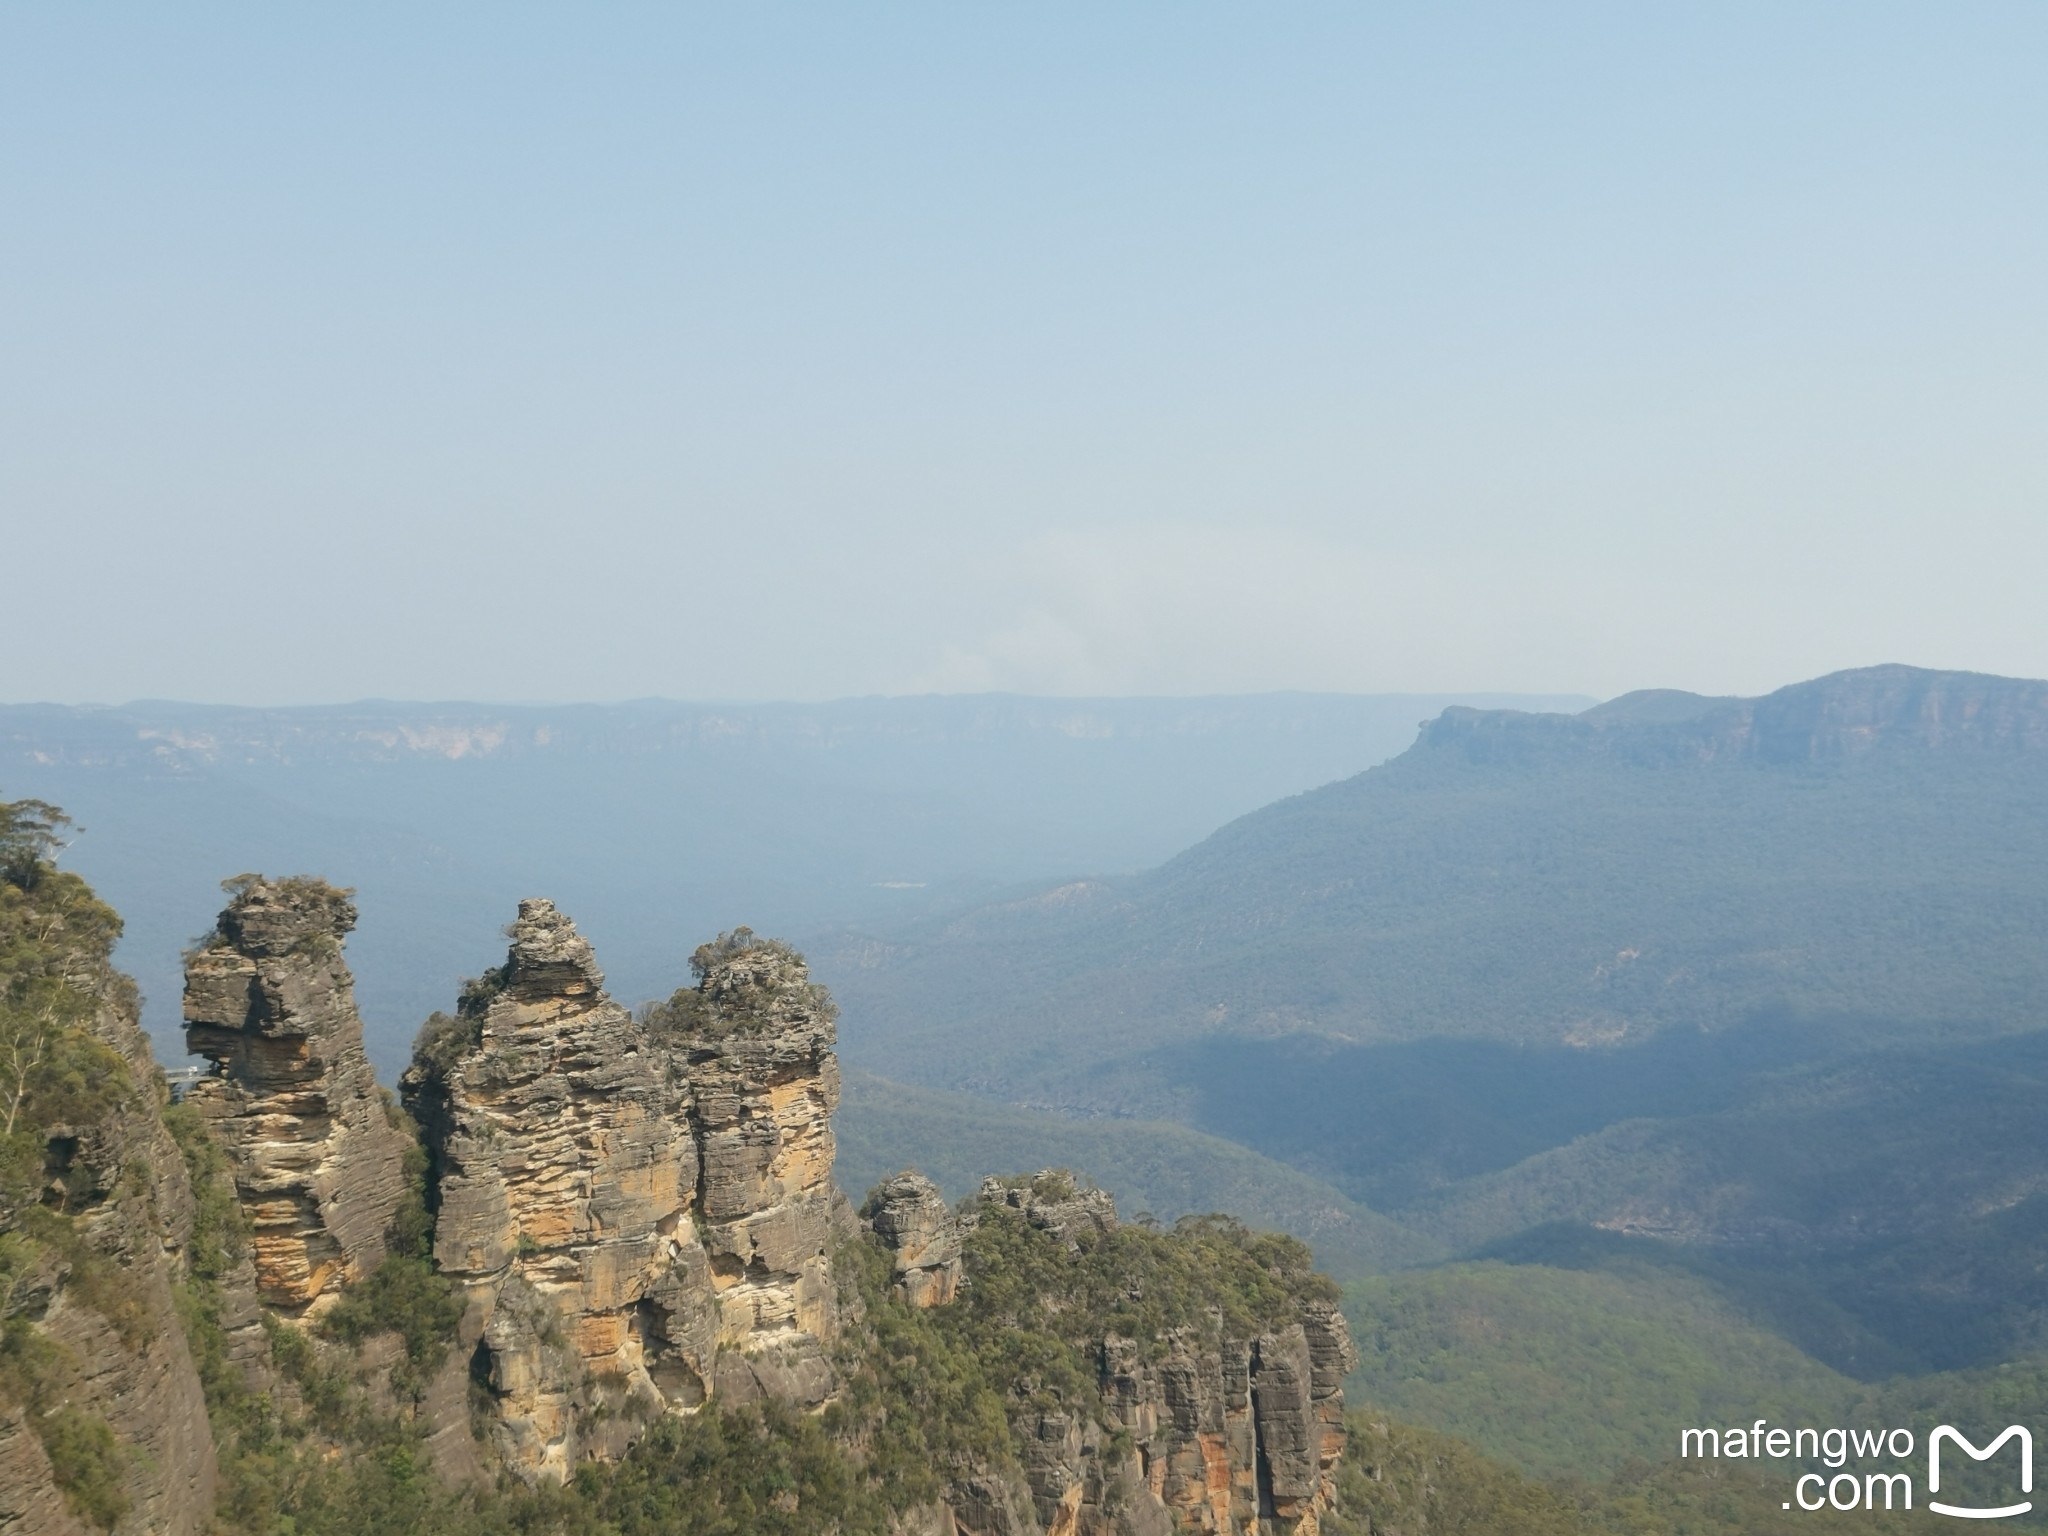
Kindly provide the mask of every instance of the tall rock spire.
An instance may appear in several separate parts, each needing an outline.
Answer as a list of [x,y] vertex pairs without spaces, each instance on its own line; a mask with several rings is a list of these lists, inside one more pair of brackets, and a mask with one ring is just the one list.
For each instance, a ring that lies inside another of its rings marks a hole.
[[402,1195],[405,1138],[388,1117],[366,1054],[341,940],[357,917],[348,893],[307,877],[274,881],[246,875],[227,884],[232,897],[211,935],[187,961],[184,1003],[188,1048],[214,1063],[214,1075],[196,1086],[192,1098],[212,1120],[229,1155],[247,1219],[260,1297],[287,1317],[303,1316],[347,1280],[364,1276],[384,1258],[386,1229]]
[[423,1032],[402,1088],[426,1138],[437,1195],[435,1261],[469,1293],[464,1339],[493,1398],[489,1434],[502,1460],[529,1477],[562,1478],[587,1456],[618,1454],[646,1413],[698,1405],[710,1394],[719,1331],[709,1261],[690,1216],[700,1174],[685,1098],[644,1027],[607,996],[590,946],[550,901],[522,901],[505,964],[466,988],[456,1016],[438,1015]]
[[815,1403],[831,1390],[831,1375],[820,1348],[837,1330],[829,1252],[836,1194],[832,1178],[835,1147],[831,1119],[840,1095],[834,1006],[793,949],[741,928],[699,948],[690,961],[698,982],[652,1013],[651,1024],[692,1098],[691,1118],[702,1165],[696,1201],[719,1304],[720,1340],[731,1351],[721,1360],[719,1386],[730,1398],[766,1394]]

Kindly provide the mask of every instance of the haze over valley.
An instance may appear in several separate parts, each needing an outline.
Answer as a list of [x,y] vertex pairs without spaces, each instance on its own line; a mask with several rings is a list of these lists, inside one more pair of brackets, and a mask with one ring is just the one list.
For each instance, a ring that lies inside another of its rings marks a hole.
[[[2039,1115],[2048,970],[2048,684],[1892,666],[1828,676],[1751,700],[1650,691],[1606,702],[1286,696],[1177,701],[945,699],[720,708],[659,704],[561,710],[385,705],[249,712],[174,705],[0,711],[14,784],[72,806],[92,829],[66,857],[133,912],[122,956],[155,996],[175,996],[176,955],[220,874],[248,864],[352,882],[365,918],[351,946],[372,1054],[390,1081],[420,1021],[490,962],[493,929],[518,895],[552,892],[605,943],[616,996],[662,996],[688,940],[744,923],[797,940],[843,1007],[842,1181],[854,1197],[906,1164],[965,1195],[989,1166],[1085,1166],[1131,1211],[1225,1210],[1299,1234],[1359,1290],[1361,1319],[1527,1299],[1480,1280],[1503,1264],[1539,1277],[1563,1317],[1618,1283],[1639,1307],[1702,1306],[1833,1385],[1995,1365],[2033,1348],[2048,1299],[2015,1277],[2048,1262],[2048,1120]],[[1475,1434],[1468,1400],[1415,1397],[1399,1379],[1413,1341],[1371,1333],[1363,1389],[1440,1428]],[[1572,1470],[1539,1446],[1495,1444],[1536,1472]],[[183,1040],[152,1011],[164,1060]]]
[[269,7],[201,0],[177,7],[0,6],[0,1200],[0,1536],[1792,1536],[2048,1528],[2021,1464],[2048,1447],[2048,346],[2048,6],[1784,3],[930,5]]

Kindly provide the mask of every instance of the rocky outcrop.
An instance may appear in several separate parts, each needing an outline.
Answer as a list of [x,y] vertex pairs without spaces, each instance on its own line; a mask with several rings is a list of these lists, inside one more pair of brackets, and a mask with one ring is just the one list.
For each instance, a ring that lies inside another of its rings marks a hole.
[[210,938],[187,960],[184,1005],[188,1048],[213,1062],[214,1075],[194,1087],[189,1099],[209,1117],[230,1159],[246,1217],[258,1292],[263,1302],[286,1318],[301,1318],[383,1260],[387,1226],[402,1196],[405,1137],[388,1116],[365,1052],[342,942],[357,916],[347,893],[310,878],[273,881],[251,876],[229,883],[233,896]]
[[[1310,1305],[1301,1323],[1251,1339],[1222,1338],[1220,1346],[1203,1345],[1187,1331],[1168,1338],[1164,1360],[1147,1360],[1137,1341],[1111,1337],[1101,1345],[1102,1393],[1110,1417],[1136,1445],[1131,1469],[1093,1467],[1074,1451],[1026,1463],[1036,1501],[1052,1530],[1062,1499],[1076,1510],[1075,1532],[1125,1532],[1145,1529],[1140,1518],[1126,1514],[1118,1525],[1111,1513],[1157,1507],[1168,1519],[1159,1530],[1316,1536],[1329,1510],[1344,1442],[1342,1378],[1357,1361],[1347,1328],[1334,1306]],[[1138,1488],[1104,1501],[1119,1474]],[[1084,1444],[1069,1429],[1066,1445],[1082,1450]]]
[[[1023,1484],[990,1467],[956,1479],[946,1504],[957,1531],[981,1536],[1167,1536],[1188,1531],[1230,1536],[1317,1536],[1331,1508],[1344,1440],[1342,1382],[1358,1358],[1337,1305],[1310,1290],[1283,1326],[1233,1332],[1217,1308],[1203,1325],[1177,1327],[1157,1340],[1105,1335],[1092,1344],[1099,1396],[1093,1402],[1048,1401],[1043,1391],[1018,1392],[1009,1413]],[[993,1219],[1018,1219],[1079,1257],[1119,1230],[1112,1198],[1063,1169],[983,1182],[978,1205],[965,1217],[970,1231]],[[898,1256],[919,1250],[891,1234],[922,1233],[938,1191],[916,1175],[902,1175],[879,1188],[862,1215]],[[1097,1280],[1125,1273],[1115,1258]]]
[[[218,1481],[207,1393],[237,1457],[232,1484],[374,1451],[394,1429],[418,1434],[444,1477],[481,1482],[504,1470],[539,1483],[624,1452],[656,1415],[767,1398],[813,1409],[852,1381],[819,1477],[890,1476],[877,1425],[911,1423],[919,1355],[866,1350],[915,1324],[983,1350],[993,1301],[998,1329],[1038,1334],[1014,1357],[990,1345],[988,1375],[969,1370],[974,1409],[895,1528],[903,1536],[1160,1536],[1181,1530],[1306,1533],[1327,1507],[1349,1344],[1302,1247],[1213,1217],[1185,1232],[1120,1226],[1110,1196],[1060,1169],[987,1184],[971,1218],[953,1213],[932,1181],[908,1172],[879,1187],[863,1214],[887,1250],[897,1296],[926,1314],[912,1321],[884,1291],[878,1251],[834,1275],[833,1246],[862,1239],[832,1181],[837,1078],[834,1007],[790,948],[737,929],[691,957],[697,983],[635,1017],[608,998],[590,946],[549,902],[523,901],[505,960],[424,1029],[403,1086],[429,1155],[428,1211],[411,1198],[405,1137],[371,1082],[340,944],[356,915],[346,893],[316,881],[245,878],[188,967],[189,1039],[215,1068],[174,1110],[137,1025],[135,989],[105,963],[119,920],[85,895],[73,903],[92,939],[52,946],[67,920],[0,890],[0,979],[43,1012],[8,1011],[8,1152],[0,1182],[0,1321],[34,1339],[0,1374],[0,1533],[196,1533],[211,1527]],[[1107,1330],[1165,1329],[1148,1293],[1166,1306],[1166,1349]],[[251,1447],[249,1428],[270,1415],[285,1435]],[[437,1279],[420,1262],[427,1215]]]
[[956,1296],[962,1271],[961,1228],[934,1182],[915,1171],[904,1171],[876,1188],[860,1213],[893,1254],[896,1289],[912,1306],[921,1308],[944,1305]]
[[836,1325],[828,1252],[833,1220],[831,1113],[838,1091],[831,1008],[790,951],[746,938],[698,951],[699,985],[637,1021],[606,995],[590,946],[549,902],[522,901],[506,963],[467,990],[456,1016],[439,1016],[423,1034],[403,1092],[427,1139],[437,1200],[435,1260],[469,1295],[463,1342],[491,1400],[489,1437],[501,1462],[528,1477],[561,1479],[582,1459],[618,1454],[650,1414],[769,1395],[812,1406],[835,1386],[823,1347]]
[[1476,762],[1522,762],[1600,757],[1653,766],[1717,762],[1747,762],[1765,765],[1838,764],[1851,759],[1945,753],[2008,755],[2048,751],[2048,682],[1889,665],[1843,671],[1789,686],[1758,698],[1708,697],[1671,690],[1647,690],[1618,697],[1574,716],[1452,706],[1422,729],[1422,749],[1456,753]]
[[1111,1195],[1079,1179],[1068,1170],[1054,1169],[1019,1178],[985,1177],[978,1192],[983,1203],[1006,1206],[1021,1213],[1030,1224],[1074,1248],[1083,1232],[1105,1234],[1117,1229],[1117,1215]]

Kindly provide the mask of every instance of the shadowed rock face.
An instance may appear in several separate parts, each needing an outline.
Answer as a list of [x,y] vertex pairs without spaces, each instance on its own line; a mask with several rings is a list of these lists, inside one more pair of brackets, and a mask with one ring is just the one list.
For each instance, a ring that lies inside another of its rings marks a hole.
[[463,1341],[492,1397],[491,1439],[504,1462],[528,1477],[562,1478],[583,1458],[618,1454],[648,1414],[767,1394],[815,1405],[835,1389],[822,1347],[835,1328],[828,1252],[832,1215],[830,1111],[838,1099],[831,1012],[792,956],[772,945],[725,954],[702,970],[701,985],[650,1021],[636,1020],[605,994],[590,946],[549,902],[522,901],[506,964],[466,992],[461,1013],[426,1036],[403,1090],[427,1140],[438,1189],[435,1261],[469,1290]]
[[[111,1098],[100,1115],[65,1127],[67,1134],[49,1143],[43,1203],[67,1215],[79,1242],[118,1271],[129,1316],[117,1323],[72,1290],[72,1264],[47,1250],[8,1279],[4,1316],[47,1348],[44,1387],[52,1404],[63,1403],[106,1424],[119,1448],[118,1493],[125,1509],[113,1526],[114,1536],[195,1535],[211,1528],[217,1471],[203,1391],[173,1297],[195,1222],[194,1200],[183,1160],[159,1113],[151,1049],[136,1017],[136,995],[105,964],[70,979],[95,1005],[87,1026],[94,1037],[126,1062],[130,1091]],[[0,1531],[16,1536],[99,1531],[69,1510],[30,1416],[38,1410],[0,1397]],[[238,1366],[264,1339],[245,1272],[237,1274],[229,1346]],[[0,1198],[0,1234],[8,1233],[15,1215]]]
[[1134,1449],[1125,1461],[1113,1459],[1111,1443],[1091,1421],[1065,1409],[1031,1411],[1013,1425],[1022,1441],[1025,1480],[1042,1529],[1096,1536],[1205,1532],[1316,1536],[1332,1504],[1336,1467],[1344,1448],[1342,1377],[1357,1357],[1336,1308],[1311,1307],[1302,1321],[1280,1332],[1205,1346],[1183,1332],[1166,1339],[1166,1357],[1148,1362],[1138,1340],[1110,1337],[1100,1343],[1101,1393],[1111,1422],[1127,1434]]
[[938,1187],[929,1179],[913,1171],[905,1171],[878,1187],[861,1213],[894,1256],[897,1290],[913,1306],[922,1308],[947,1304],[957,1295],[962,1267],[961,1230]]
[[302,1317],[347,1280],[364,1276],[384,1258],[386,1228],[402,1195],[405,1137],[388,1119],[367,1058],[341,942],[357,915],[345,892],[307,878],[272,882],[256,877],[240,881],[212,936],[187,962],[184,1007],[188,1047],[213,1062],[215,1075],[195,1087],[192,1098],[211,1119],[229,1155],[251,1232],[251,1248],[260,1298],[286,1317]]
[[1045,1527],[1083,1532],[1186,1531],[1316,1536],[1332,1504],[1336,1468],[1344,1447],[1342,1378],[1357,1361],[1347,1327],[1334,1305],[1310,1304],[1299,1324],[1253,1339],[1223,1339],[1220,1348],[1204,1346],[1185,1334],[1170,1337],[1164,1360],[1147,1361],[1137,1339],[1106,1338],[1101,1345],[1101,1390],[1112,1421],[1127,1433],[1136,1450],[1128,1466],[1106,1465],[1100,1436],[1066,1414],[1043,1414],[1025,1429],[1027,1481]]

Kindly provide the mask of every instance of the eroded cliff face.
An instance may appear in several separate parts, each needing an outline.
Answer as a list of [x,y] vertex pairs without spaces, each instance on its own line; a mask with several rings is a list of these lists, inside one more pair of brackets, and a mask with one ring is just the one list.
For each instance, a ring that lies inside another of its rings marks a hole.
[[[430,1157],[435,1266],[464,1300],[458,1345],[398,1397],[399,1335],[353,1332],[339,1294],[377,1269],[405,1182],[406,1143],[370,1081],[340,944],[355,915],[344,893],[316,882],[246,879],[189,967],[187,1024],[216,1070],[168,1120],[128,987],[99,961],[60,967],[51,980],[83,999],[94,1090],[47,1101],[35,1160],[0,1180],[0,1305],[42,1341],[33,1390],[0,1373],[0,1532],[196,1532],[210,1528],[219,1469],[176,1287],[206,1276],[204,1349],[291,1420],[306,1406],[270,1365],[266,1316],[312,1325],[290,1358],[323,1358],[367,1394],[358,1406],[414,1425],[446,1479],[459,1482],[507,1469],[532,1483],[566,1478],[581,1461],[622,1456],[656,1416],[773,1398],[806,1410],[874,1386],[873,1319],[898,1297],[959,1338],[978,1339],[973,1262],[1029,1328],[1066,1315],[1093,1318],[989,1366],[1009,1429],[947,1466],[944,1497],[902,1515],[903,1536],[1165,1536],[1180,1532],[1316,1534],[1329,1502],[1350,1344],[1334,1308],[1306,1300],[1307,1250],[1241,1230],[1191,1261],[1197,1237],[1120,1227],[1110,1197],[1061,1171],[990,1182],[963,1215],[926,1179],[907,1173],[881,1186],[863,1214],[886,1249],[835,1275],[834,1245],[866,1243],[832,1181],[838,1080],[833,1006],[789,948],[738,929],[692,956],[696,983],[636,1018],[608,998],[590,946],[549,902],[522,902],[504,964],[465,988],[457,1014],[429,1021],[404,1087]],[[1150,1277],[1169,1284],[1171,1330],[1105,1327]],[[102,1438],[99,1462],[63,1466],[40,1419],[61,1412]],[[248,1226],[246,1252],[222,1239],[230,1182]],[[1068,1363],[1044,1380],[1030,1364],[1042,1344]],[[344,1458],[361,1450],[343,1439],[310,1454]],[[865,1442],[854,1432],[839,1451],[859,1466]],[[1207,1287],[1205,1262],[1237,1288]],[[976,1232],[1011,1245],[977,1251]]]
[[403,1088],[428,1145],[437,1196],[435,1260],[469,1295],[462,1343],[490,1396],[489,1438],[502,1463],[529,1477],[562,1479],[583,1459],[618,1455],[650,1415],[766,1394],[814,1406],[834,1388],[824,1348],[835,1328],[828,1251],[833,1211],[830,1116],[838,1091],[831,1016],[793,956],[773,945],[730,944],[700,964],[700,986],[639,1021],[607,996],[590,946],[548,901],[522,901],[506,963],[467,991],[458,1013],[429,1026]]
[[961,1229],[938,1187],[931,1180],[913,1171],[904,1171],[875,1189],[861,1214],[892,1254],[896,1292],[915,1308],[945,1305],[957,1296],[962,1269]]
[[[1097,1382],[1094,1399],[1046,1401],[1043,1391],[1018,1391],[1009,1414],[1022,1465],[1022,1488],[987,1467],[957,1481],[944,1511],[953,1531],[968,1536],[1166,1536],[1190,1531],[1230,1536],[1316,1536],[1331,1509],[1344,1441],[1342,1380],[1358,1361],[1346,1323],[1333,1301],[1316,1297],[1296,1302],[1283,1326],[1240,1332],[1220,1323],[1220,1310],[1207,1327],[1178,1327],[1152,1340],[1105,1332],[1087,1343]],[[994,1216],[1018,1220],[1083,1263],[1088,1250],[1120,1229],[1112,1199],[1062,1169],[987,1182],[963,1222],[970,1231]],[[899,1260],[922,1249],[895,1234],[924,1231],[931,1220],[920,1178],[903,1174],[880,1189],[863,1214]]]
[[656,1012],[652,1021],[673,1073],[684,1086],[701,1168],[694,1213],[701,1221],[719,1308],[720,1388],[730,1402],[764,1394],[813,1405],[829,1396],[834,1381],[822,1347],[838,1330],[830,1253],[836,1207],[844,1204],[832,1180],[835,1146],[831,1118],[840,1097],[834,1008],[794,951],[742,929],[698,950],[691,961],[699,982]]
[[1225,1533],[1263,1531],[1314,1536],[1330,1508],[1336,1467],[1344,1446],[1342,1378],[1357,1362],[1347,1327],[1334,1306],[1308,1308],[1300,1323],[1247,1340],[1225,1339],[1220,1349],[1205,1346],[1185,1332],[1170,1339],[1164,1362],[1143,1361],[1137,1340],[1109,1337],[1102,1346],[1104,1396],[1116,1421],[1138,1445],[1138,1479],[1172,1516],[1175,1530]]
[[582,1459],[617,1453],[632,1422],[670,1403],[693,1406],[707,1395],[718,1336],[709,1262],[690,1217],[699,1161],[664,1060],[629,1014],[607,996],[590,946],[549,902],[522,901],[505,964],[466,993],[457,1016],[428,1031],[403,1090],[428,1144],[438,1198],[434,1255],[441,1272],[463,1285],[469,1301],[462,1336],[472,1375],[490,1392],[489,1440],[504,1463],[531,1476],[562,1478]]
[[184,1003],[188,1048],[214,1063],[214,1075],[195,1086],[188,1098],[211,1122],[230,1159],[250,1233],[250,1249],[260,1299],[283,1318],[302,1319],[349,1280],[363,1278],[384,1258],[386,1229],[403,1191],[406,1136],[389,1118],[366,1054],[341,941],[357,917],[347,893],[315,880],[240,880],[211,937],[187,962]]
[[31,890],[0,880],[0,1023],[6,1049],[0,1087],[0,1123],[7,1155],[0,1176],[0,1318],[12,1335],[0,1363],[0,1531],[22,1536],[110,1529],[118,1536],[203,1531],[211,1521],[218,1468],[200,1383],[174,1300],[194,1222],[194,1203],[181,1155],[162,1118],[163,1090],[139,1021],[135,989],[106,962],[119,923],[74,877],[49,870]]

